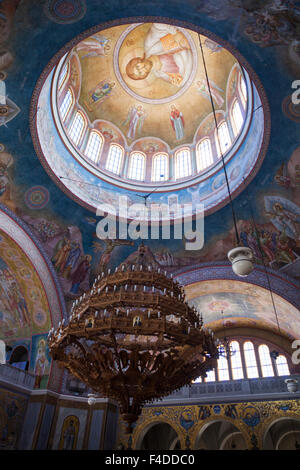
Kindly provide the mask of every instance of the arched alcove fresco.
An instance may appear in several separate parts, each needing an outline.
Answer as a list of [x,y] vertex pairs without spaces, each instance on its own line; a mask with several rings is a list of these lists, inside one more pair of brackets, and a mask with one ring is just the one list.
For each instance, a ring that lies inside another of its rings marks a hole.
[[267,429],[264,434],[263,439],[263,449],[268,450],[299,450],[300,438],[300,420],[296,418],[292,417],[276,419],[270,423]]
[[174,450],[180,450],[180,441],[178,436],[176,432],[170,424],[163,422],[157,422],[148,427],[142,431],[140,436],[137,439],[136,449],[143,450],[161,450],[165,449]]
[[247,449],[247,442],[243,434],[234,424],[227,420],[218,419],[220,420],[212,420],[202,426],[196,436],[194,448],[200,450],[234,450],[236,445],[237,450],[243,450]]
[[37,376],[35,388],[46,388],[50,374],[51,362],[47,346],[47,338],[49,329],[61,319],[64,312],[64,303],[58,291],[59,287],[52,267],[42,248],[38,248],[38,243],[25,225],[12,213],[4,208],[0,208],[0,283],[1,295],[0,299],[1,309],[1,339],[5,340],[9,350],[7,357],[9,363],[24,370],[28,370]]

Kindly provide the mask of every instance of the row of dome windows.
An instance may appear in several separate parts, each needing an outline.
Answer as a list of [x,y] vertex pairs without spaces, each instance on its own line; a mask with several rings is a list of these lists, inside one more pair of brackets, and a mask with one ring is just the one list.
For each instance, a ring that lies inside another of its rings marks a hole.
[[[259,345],[256,349],[251,341],[245,341],[241,349],[238,341],[230,341],[231,351],[235,353],[228,360],[222,356],[219,357],[218,362],[218,367],[208,372],[204,382],[228,380],[235,380],[247,378],[257,378],[261,375],[264,377],[281,376],[290,375],[290,373],[286,357],[284,355],[280,355],[277,357],[275,365],[270,355],[270,351],[268,346],[264,344]],[[195,381],[195,383],[202,382],[201,377]]]
[[[191,152],[189,148],[182,148],[175,153],[175,163],[174,172],[175,180],[192,176],[194,172]],[[198,173],[203,171],[214,163],[211,139],[206,137],[196,145],[196,165]],[[169,180],[170,176],[169,163],[169,155],[165,153],[158,153],[153,156],[151,181],[156,182],[161,182]],[[134,151],[130,155],[127,177],[132,180],[141,181],[145,181],[146,165],[146,155],[141,152]],[[86,147],[83,154],[94,163],[98,164],[104,144],[104,139],[100,132],[95,130],[91,130],[88,138]],[[106,170],[117,175],[121,173],[124,150],[119,144],[110,144],[105,166]],[[69,137],[75,146],[79,146],[83,136],[84,132],[87,127],[87,121],[84,115],[81,111],[76,111],[68,132]],[[218,159],[229,149],[232,143],[227,123],[224,119],[218,126],[218,133],[215,133],[215,142]],[[230,115],[233,131],[236,138],[241,129],[244,121],[244,119],[239,102],[236,98],[232,103]],[[74,103],[73,91],[69,87],[60,106],[60,115],[62,120],[65,121]]]

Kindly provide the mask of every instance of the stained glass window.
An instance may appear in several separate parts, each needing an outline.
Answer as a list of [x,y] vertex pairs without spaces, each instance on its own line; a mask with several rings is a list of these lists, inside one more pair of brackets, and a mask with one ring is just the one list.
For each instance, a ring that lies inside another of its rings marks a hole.
[[64,98],[60,106],[60,114],[63,121],[65,121],[66,118],[70,110],[73,103],[73,95],[71,89],[68,89]]
[[129,169],[128,178],[141,181],[144,180],[145,170],[145,157],[142,153],[136,152],[135,152],[131,154],[130,161]]
[[221,156],[221,150],[223,155],[231,146],[231,141],[228,129],[227,123],[224,121],[219,125],[218,130],[218,132],[219,140],[216,135],[216,143],[218,154],[218,156]]
[[90,134],[85,152],[85,155],[91,160],[95,163],[98,163],[101,151],[103,144],[103,140],[102,136],[97,132],[93,131]]
[[263,378],[264,377],[274,376],[274,372],[272,362],[270,355],[269,349],[267,345],[260,345],[258,349],[258,350]]
[[168,180],[168,159],[169,157],[165,154],[158,154],[153,157],[152,179],[152,181],[164,181]]
[[63,67],[60,74],[58,84],[59,89],[61,88],[67,77],[69,69],[69,64],[67,61]]
[[255,353],[253,343],[249,341],[248,341],[244,343],[244,354],[246,366],[247,373],[247,377],[250,378],[256,378],[259,376],[258,371]]
[[182,178],[190,176],[192,172],[191,157],[190,150],[188,149],[182,149],[176,153],[175,174],[176,179]]
[[201,171],[208,167],[213,163],[213,159],[210,141],[208,138],[204,138],[197,146],[197,159],[198,171]]
[[231,113],[233,128],[235,135],[237,135],[241,129],[244,121],[243,116],[241,111],[240,106],[237,100],[235,100],[232,107],[232,111]]
[[242,365],[239,343],[236,341],[232,341],[230,344],[232,352],[234,352],[234,353],[231,357],[231,361],[232,375],[234,380],[236,379],[240,379],[244,378],[244,375]]
[[76,146],[79,144],[85,125],[85,120],[83,116],[80,112],[77,112],[72,122],[69,132],[69,136],[70,138]]
[[220,356],[218,360],[218,376],[220,381],[225,380],[229,380],[229,373],[228,366],[228,362],[226,358],[222,356]]
[[122,148],[118,145],[114,144],[111,144],[109,150],[107,159],[106,164],[106,169],[111,172],[116,174],[120,174],[123,152]]
[[276,362],[278,374],[280,376],[286,375],[290,375],[289,367],[288,366],[286,357],[282,355],[279,355],[277,358]]

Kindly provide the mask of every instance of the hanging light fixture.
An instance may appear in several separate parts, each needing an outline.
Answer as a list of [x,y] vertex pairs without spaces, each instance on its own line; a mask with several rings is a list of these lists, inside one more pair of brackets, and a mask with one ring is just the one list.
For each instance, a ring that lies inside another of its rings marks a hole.
[[249,247],[245,247],[241,244],[239,235],[237,227],[236,219],[230,188],[222,147],[220,144],[219,131],[219,127],[217,122],[216,113],[209,80],[208,75],[200,34],[198,34],[200,46],[204,68],[206,80],[210,98],[214,119],[217,139],[225,177],[228,192],[232,214],[233,221],[234,225],[236,242],[236,247],[232,249],[228,252],[228,258],[232,264],[232,268],[235,274],[241,277],[248,276],[253,270],[253,255],[252,251]]
[[127,431],[131,433],[133,424],[138,418],[144,404],[168,395],[184,386],[189,384],[199,376],[204,377],[207,371],[216,367],[218,355],[217,343],[212,332],[204,328],[202,318],[195,309],[186,303],[183,289],[173,278],[153,267],[151,258],[145,259],[145,246],[140,245],[134,270],[132,265],[123,263],[115,272],[96,278],[93,288],[72,305],[68,323],[59,325],[58,330],[51,329],[48,337],[49,351],[53,359],[66,368],[76,377],[87,384],[94,392],[115,400],[119,403],[121,416],[127,424]]

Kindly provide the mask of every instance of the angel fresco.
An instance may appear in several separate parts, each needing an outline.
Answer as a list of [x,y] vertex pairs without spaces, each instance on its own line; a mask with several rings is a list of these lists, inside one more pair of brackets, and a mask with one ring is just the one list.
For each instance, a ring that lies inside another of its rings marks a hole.
[[126,119],[123,123],[122,125],[126,126],[129,122],[129,128],[127,133],[127,137],[133,140],[135,138],[136,134],[140,134],[146,115],[145,111],[142,105],[136,105],[132,107],[131,107],[129,111]]
[[193,65],[193,57],[189,42],[183,33],[175,26],[165,24],[153,23],[144,40],[144,56],[134,57],[126,64],[126,74],[132,80],[140,81],[145,79],[151,75],[155,78],[159,78],[172,84],[178,87],[182,87],[190,77]]
[[83,51],[82,59],[88,57],[106,56],[109,53],[111,48],[109,39],[103,36],[94,35],[80,42],[76,48],[77,52]]
[[205,99],[210,100],[210,96],[209,89],[210,88],[211,93],[212,97],[219,107],[221,108],[224,102],[224,100],[220,93],[224,93],[224,90],[223,90],[216,85],[212,80],[209,80],[209,88],[206,79],[202,78],[202,79],[198,80],[196,86],[198,91]]
[[295,240],[300,240],[300,209],[297,205],[285,198],[277,196],[266,196],[264,198],[266,214],[271,217],[271,221],[276,228],[281,232],[285,232],[287,236]]

